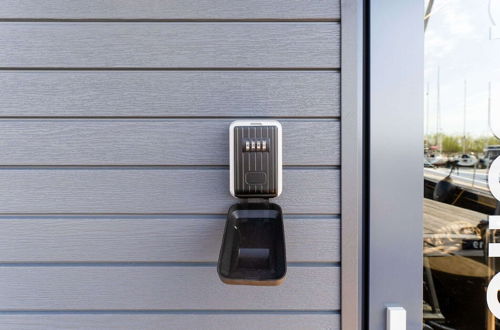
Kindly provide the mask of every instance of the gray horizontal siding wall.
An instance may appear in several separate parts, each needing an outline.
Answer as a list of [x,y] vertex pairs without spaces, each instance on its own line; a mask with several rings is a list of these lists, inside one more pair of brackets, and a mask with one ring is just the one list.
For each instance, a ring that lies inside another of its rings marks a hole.
[[[5,165],[168,165],[229,165],[228,126],[233,119],[212,119],[123,119],[101,120],[90,119],[28,120],[0,120],[1,143],[0,164]],[[299,119],[280,119],[283,129],[283,161],[285,166],[328,165],[335,166],[340,165],[340,122],[336,119]],[[317,131],[314,137],[305,137],[304,132]]]
[[0,90],[2,90],[1,116],[10,117],[20,116],[95,117],[231,117],[262,116],[285,117],[336,117],[340,115],[339,88],[340,72],[325,70],[318,71],[276,70],[255,71],[227,70],[198,71],[160,70],[90,71],[72,70],[12,71],[0,71]]
[[55,314],[43,314],[42,318],[39,314],[33,313],[25,315],[19,314],[2,315],[0,318],[4,327],[11,330],[29,330],[52,329],[60,330],[75,329],[87,329],[91,330],[98,329],[121,330],[134,329],[148,330],[169,329],[200,329],[209,330],[232,329],[241,329],[260,330],[264,329],[287,330],[304,330],[304,324],[309,329],[331,329],[340,323],[339,315],[334,315],[314,313],[309,314],[293,312],[278,312],[273,314],[260,312],[252,313],[244,312],[219,314],[219,313],[198,312],[172,313],[145,313],[141,314],[135,313],[96,313],[88,312],[89,313],[53,315]]
[[[224,214],[236,200],[231,198],[227,190],[229,183],[229,170],[220,168],[173,168],[155,167],[146,169],[142,167],[136,168],[99,167],[65,168],[15,168],[7,167],[0,170],[0,201],[0,213],[28,213],[32,214],[41,213],[53,214],[62,213],[123,213],[204,214]],[[283,207],[285,213],[300,214],[336,214],[340,211],[339,200],[339,173],[338,169],[312,168],[285,168],[283,177],[286,187],[280,197],[274,200]]]
[[[338,1],[314,0],[217,0],[213,1],[45,0],[0,0],[0,131],[0,329],[340,329],[340,51],[340,6]],[[285,283],[278,287],[238,287],[221,284],[215,270],[227,209],[236,201],[228,192],[228,125],[233,120],[248,117],[276,118],[284,125],[284,191],[276,201],[284,208],[289,269]]]
[[181,1],[171,0],[143,0],[139,2],[135,0],[87,0],[83,5],[80,0],[44,0],[42,5],[38,0],[3,0],[0,18],[7,19],[78,19],[91,20],[102,19],[147,20],[180,20],[184,19],[213,20],[219,19],[226,20],[281,20],[285,19],[296,20],[338,20],[340,13],[340,1],[322,0],[275,0],[271,1],[265,0],[185,0]]
[[[217,262],[219,250],[225,223],[225,215],[142,215],[126,216],[122,215],[88,216],[78,216],[72,215],[52,216],[0,216],[1,227],[0,254],[2,262],[20,263],[53,262],[63,263],[68,262],[162,262]],[[340,262],[340,251],[338,243],[340,239],[340,222],[338,217],[325,215],[288,215],[285,220],[286,232],[287,260],[291,263],[317,262],[334,264]]]
[[338,43],[340,35],[340,27],[338,23],[307,23],[285,22],[278,23],[234,22],[181,23],[105,22],[69,22],[64,24],[3,22],[0,31],[0,43],[3,47],[0,56],[0,62],[4,67],[45,68],[98,68],[102,67],[119,68],[313,68],[339,67]]

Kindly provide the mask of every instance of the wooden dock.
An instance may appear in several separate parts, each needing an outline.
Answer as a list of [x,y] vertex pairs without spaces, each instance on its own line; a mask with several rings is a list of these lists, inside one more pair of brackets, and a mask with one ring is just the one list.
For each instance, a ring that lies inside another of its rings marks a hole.
[[463,240],[481,240],[479,228],[477,227],[481,220],[487,220],[488,215],[462,208],[424,198],[424,254],[429,256],[448,255],[479,256],[483,255],[483,250],[476,249],[470,250],[462,250],[462,244]]

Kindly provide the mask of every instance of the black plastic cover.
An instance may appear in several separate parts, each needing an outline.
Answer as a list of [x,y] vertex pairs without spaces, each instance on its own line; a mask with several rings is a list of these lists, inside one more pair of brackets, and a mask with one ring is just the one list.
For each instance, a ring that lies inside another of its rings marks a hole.
[[229,209],[218,264],[218,272],[221,279],[224,283],[231,284],[256,285],[280,285],[286,275],[286,258],[282,211],[278,205],[266,201],[261,203],[242,203],[234,205]]

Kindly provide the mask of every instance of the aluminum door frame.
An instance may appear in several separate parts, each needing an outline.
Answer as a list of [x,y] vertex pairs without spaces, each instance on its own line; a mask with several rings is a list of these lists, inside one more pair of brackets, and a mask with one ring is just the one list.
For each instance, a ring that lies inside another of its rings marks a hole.
[[367,21],[369,40],[367,45],[369,60],[367,76],[369,126],[368,223],[368,234],[367,251],[369,260],[368,267],[367,297],[369,309],[365,321],[368,329],[386,329],[386,307],[392,305],[406,308],[408,330],[422,330],[422,268],[423,208],[423,112],[424,2],[420,0],[375,0],[369,2]]
[[342,0],[342,64],[341,68],[342,140],[342,240],[341,313],[342,329],[386,329],[386,306],[403,306],[407,313],[407,329],[421,329],[422,317],[422,278],[423,124],[423,3],[419,0]]

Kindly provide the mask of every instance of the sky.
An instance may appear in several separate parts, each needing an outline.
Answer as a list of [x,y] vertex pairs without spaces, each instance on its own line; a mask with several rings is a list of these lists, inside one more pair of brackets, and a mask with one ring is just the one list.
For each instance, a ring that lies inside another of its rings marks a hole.
[[[462,135],[464,128],[464,103],[466,94],[466,132],[472,136],[483,136],[492,135],[488,126],[488,83],[491,82],[491,99],[492,125],[496,134],[500,137],[500,0],[435,0],[432,13],[425,33],[424,92],[424,133],[436,134],[437,85],[438,67],[440,72],[440,91],[441,133]],[[467,93],[464,93],[464,81],[466,81]],[[424,0],[426,7],[428,0]],[[427,85],[429,92],[427,96]]]

